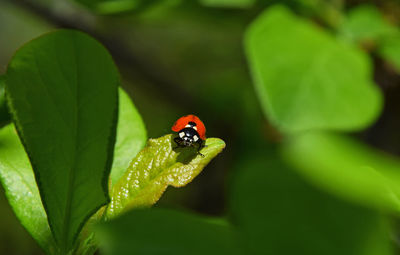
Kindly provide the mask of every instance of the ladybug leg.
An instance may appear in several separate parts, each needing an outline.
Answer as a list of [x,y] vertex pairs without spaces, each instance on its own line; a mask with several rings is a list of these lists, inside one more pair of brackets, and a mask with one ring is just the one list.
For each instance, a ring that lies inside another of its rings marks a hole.
[[201,153],[200,154],[200,149],[198,149],[197,154],[203,157],[205,157],[205,155]]
[[197,154],[201,155],[199,156],[205,157],[205,155],[201,153],[200,152],[201,149],[205,147],[204,142],[203,140],[199,140],[198,145],[199,145],[197,149]]
[[177,137],[176,138],[175,136],[174,141],[178,146],[179,147],[181,147],[181,140],[182,142],[181,138]]
[[184,147],[183,145],[182,147],[181,140],[182,142],[181,138],[177,137],[176,138],[175,136],[174,141],[177,145],[178,146],[171,148],[174,150],[178,148]]

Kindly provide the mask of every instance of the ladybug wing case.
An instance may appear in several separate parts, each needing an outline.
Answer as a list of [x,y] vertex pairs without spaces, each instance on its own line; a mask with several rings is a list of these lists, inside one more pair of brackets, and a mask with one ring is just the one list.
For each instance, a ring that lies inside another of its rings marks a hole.
[[197,132],[198,132],[201,139],[204,140],[206,139],[205,133],[207,132],[203,123],[197,116],[193,115],[187,115],[178,119],[172,127],[172,131],[177,132],[178,132],[184,128],[186,127],[186,126],[189,122],[193,122],[196,123]]
[[184,128],[185,128],[186,125],[190,122],[192,118],[190,117],[193,115],[186,115],[188,116],[184,116],[180,118],[176,121],[172,127],[172,131],[177,132],[178,132]]

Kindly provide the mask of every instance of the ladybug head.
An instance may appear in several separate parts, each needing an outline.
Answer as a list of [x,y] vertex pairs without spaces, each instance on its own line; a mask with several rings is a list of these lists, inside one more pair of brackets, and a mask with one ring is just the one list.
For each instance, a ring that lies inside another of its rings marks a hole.
[[193,129],[197,130],[196,123],[194,122],[188,122],[188,124],[184,127],[191,128],[195,128]]
[[178,133],[179,137],[179,139],[178,137],[180,144],[181,144],[185,146],[192,146],[194,143],[199,142],[199,135],[196,130],[192,127],[188,127],[183,129]]
[[192,137],[188,137],[186,136],[182,139],[183,141],[182,142],[184,146],[191,146],[193,143],[194,142]]

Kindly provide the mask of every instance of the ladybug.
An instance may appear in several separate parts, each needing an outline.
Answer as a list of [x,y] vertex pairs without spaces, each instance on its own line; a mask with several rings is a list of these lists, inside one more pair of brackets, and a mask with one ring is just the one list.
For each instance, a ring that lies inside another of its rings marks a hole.
[[193,115],[187,115],[180,118],[176,121],[172,127],[172,131],[177,132],[178,136],[173,139],[177,143],[178,147],[188,147],[198,145],[198,152],[204,147],[204,143],[206,139],[205,132],[206,134],[206,129],[203,123],[197,116]]

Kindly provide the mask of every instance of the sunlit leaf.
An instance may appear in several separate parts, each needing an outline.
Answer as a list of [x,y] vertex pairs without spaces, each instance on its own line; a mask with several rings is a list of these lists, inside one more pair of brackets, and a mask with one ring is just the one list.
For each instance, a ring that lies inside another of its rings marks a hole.
[[121,89],[119,91],[119,109],[117,131],[116,141],[114,153],[114,158],[110,176],[113,185],[117,182],[127,169],[131,161],[142,148],[145,144],[147,139],[145,127],[140,115],[136,109],[128,95]]
[[117,103],[119,76],[111,57],[101,44],[79,31],[61,30],[43,36],[30,42],[18,50],[9,64],[6,77],[6,88],[9,105],[18,130],[33,167],[44,207],[47,213],[50,227],[61,253],[67,253],[72,249],[78,233],[89,216],[109,201],[107,178],[111,167],[115,138],[117,115]]
[[8,201],[12,207],[14,212],[21,223],[32,236],[47,253],[53,253],[57,250],[47,219],[46,213],[43,207],[30,162],[19,139],[16,131],[13,125],[9,125],[0,130],[0,179],[6,194]]
[[[119,111],[117,131],[116,141],[114,151],[114,156],[113,163],[110,175],[111,183],[110,181],[109,189],[111,190],[113,186],[127,170],[131,161],[143,147],[146,141],[146,132],[143,121],[128,95],[120,87],[119,92]],[[91,217],[83,229],[78,240],[79,244],[76,253],[79,254],[92,254],[98,249],[98,244],[94,237],[92,226],[102,219],[103,207],[96,214]]]
[[203,217],[182,212],[163,209],[153,209],[149,210],[134,210],[118,218],[99,227],[97,233],[103,253],[107,255],[150,254],[159,254],[184,255],[191,254],[195,255],[212,254],[238,254],[234,244],[234,232],[231,226],[222,219],[218,219]]
[[385,209],[398,212],[400,211],[400,160],[368,147],[348,137],[335,134],[325,133],[311,133],[293,138],[288,142],[284,148],[285,155],[299,172],[315,184],[341,197],[366,205]]
[[265,114],[271,122],[284,132],[289,133],[315,129],[326,129],[347,131],[363,129],[372,123],[380,113],[382,104],[382,95],[372,79],[372,70],[370,61],[365,53],[354,47],[340,42],[314,24],[296,17],[283,7],[278,6],[269,9],[258,17],[251,25],[246,34],[246,50],[257,93],[260,100]]
[[[54,253],[57,249],[55,244],[47,221],[47,217],[42,204],[31,165],[22,145],[14,128],[10,125],[0,131],[0,178],[8,200],[21,223],[44,250],[48,253]],[[143,124],[131,101],[124,91],[120,89],[119,116],[117,131],[117,140],[114,153],[114,161],[112,171],[116,176],[126,170],[133,155],[137,154],[145,140],[145,132]]]
[[214,157],[222,151],[226,144],[221,139],[215,138],[207,138],[206,145],[201,151],[203,156],[197,153],[197,149],[193,148],[177,148],[172,135],[167,135],[156,139],[150,139],[144,149],[133,159],[129,168],[119,181],[113,188],[111,198],[111,202],[107,209],[107,216],[111,217],[115,216],[128,209],[138,207],[149,207],[157,201],[168,186],[181,187],[192,181]]

